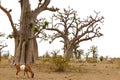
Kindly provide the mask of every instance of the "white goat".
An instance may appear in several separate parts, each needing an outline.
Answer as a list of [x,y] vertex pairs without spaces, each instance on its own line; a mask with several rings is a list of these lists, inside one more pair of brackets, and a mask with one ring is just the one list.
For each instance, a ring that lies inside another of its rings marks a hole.
[[98,56],[97,58],[97,62],[100,62],[100,58]]
[[12,65],[14,60],[14,56],[10,55],[8,57],[8,62],[11,66]]

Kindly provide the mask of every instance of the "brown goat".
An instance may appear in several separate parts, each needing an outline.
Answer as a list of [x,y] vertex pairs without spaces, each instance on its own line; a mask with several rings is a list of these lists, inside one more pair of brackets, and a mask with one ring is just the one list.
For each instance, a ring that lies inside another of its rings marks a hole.
[[32,79],[34,76],[34,74],[31,69],[29,65],[23,65],[19,64],[17,65],[15,64],[17,70],[16,74],[18,77],[18,73],[23,70],[24,72],[24,77],[26,72],[28,79],[29,77],[28,72],[32,73],[31,74]]

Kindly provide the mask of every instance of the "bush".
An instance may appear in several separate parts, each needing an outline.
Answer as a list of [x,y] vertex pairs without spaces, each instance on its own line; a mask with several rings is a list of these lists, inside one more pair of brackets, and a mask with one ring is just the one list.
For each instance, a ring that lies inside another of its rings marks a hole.
[[100,61],[103,61],[104,57],[102,56],[100,56]]
[[52,62],[53,66],[50,68],[53,69],[54,71],[63,72],[70,66],[68,64],[69,60],[65,58],[64,58],[61,56],[53,56],[52,58]]

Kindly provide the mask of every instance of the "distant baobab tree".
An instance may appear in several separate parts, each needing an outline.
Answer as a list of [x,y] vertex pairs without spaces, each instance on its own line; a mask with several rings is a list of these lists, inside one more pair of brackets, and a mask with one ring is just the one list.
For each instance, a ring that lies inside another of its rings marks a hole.
[[74,10],[70,8],[66,9],[62,9],[64,10],[62,11],[59,10],[56,14],[53,14],[51,22],[51,25],[48,26],[47,25],[46,30],[52,31],[53,33],[50,38],[51,38],[51,41],[49,42],[53,42],[55,39],[59,38],[63,39],[59,42],[62,42],[64,45],[64,56],[67,57],[72,57],[73,49],[74,49],[76,45],[80,44],[80,43],[85,41],[92,40],[94,38],[103,36],[103,35],[100,31],[101,27],[100,29],[100,24],[102,24],[104,19],[104,17],[103,16],[99,16],[99,12],[95,12],[95,16],[91,16],[91,15],[86,18],[87,19],[82,19],[78,17],[77,11]]

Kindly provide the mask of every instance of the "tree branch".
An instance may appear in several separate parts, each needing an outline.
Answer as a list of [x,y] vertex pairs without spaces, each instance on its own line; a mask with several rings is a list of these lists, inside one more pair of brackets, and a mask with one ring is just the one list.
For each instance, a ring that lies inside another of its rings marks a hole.
[[[90,16],[89,17],[88,19],[84,21],[84,25],[83,23],[78,29],[75,29],[79,31],[76,31],[76,36],[73,40],[73,42],[77,41],[77,43],[78,43],[84,40],[86,41],[86,40],[90,39],[90,40],[95,37],[99,37],[103,35],[103,33],[102,35],[99,31],[100,27],[96,27],[98,26],[98,22],[102,23],[102,20],[105,18],[101,17],[99,19],[98,15],[98,14],[94,17],[96,18],[94,18]],[[79,33],[80,29],[81,30],[84,29],[84,31],[80,34]],[[84,37],[87,39],[83,39],[81,40],[82,37]],[[94,37],[91,36],[90,38],[91,33]],[[85,31],[84,27],[85,28],[87,29]],[[85,37],[86,35],[88,37]],[[85,22],[86,22],[86,23],[85,24]],[[79,34],[79,35],[78,36],[78,34]]]
[[56,11],[60,10],[58,8],[54,8],[53,6],[50,8],[48,8],[48,6],[51,0],[44,0],[43,4],[42,2],[41,4],[41,0],[40,1],[38,4],[38,6],[33,12],[34,17],[36,17],[40,14],[39,13],[45,10],[54,11],[52,12]]
[[0,51],[5,47],[9,46],[7,45],[0,45],[1,47],[0,46]]
[[42,11],[47,9],[47,7],[51,0],[44,0],[44,3],[40,3],[42,4],[36,8],[33,13],[36,18],[41,11],[42,13]]
[[56,31],[57,32],[62,35],[64,35],[63,32],[62,33],[59,29],[51,28],[46,28],[46,30]]
[[6,8],[5,8],[1,5],[0,4],[0,8],[4,13],[5,11],[5,13],[8,17],[12,27],[14,33],[15,32],[16,34],[17,30],[14,25],[11,14],[10,15],[11,8],[8,12]]

